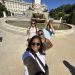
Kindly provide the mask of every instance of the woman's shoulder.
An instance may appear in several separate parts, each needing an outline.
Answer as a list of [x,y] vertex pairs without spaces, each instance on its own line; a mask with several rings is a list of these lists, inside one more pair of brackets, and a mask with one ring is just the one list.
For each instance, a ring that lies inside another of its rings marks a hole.
[[26,58],[30,56],[29,51],[25,51],[22,56],[22,60],[24,60]]
[[31,62],[33,59],[30,54],[29,51],[28,51],[24,52],[24,53],[22,57],[23,62],[26,66],[26,64]]
[[30,56],[27,56],[24,60],[26,61],[24,62],[28,62],[27,63],[32,61],[34,59]]
[[30,56],[27,56],[23,61],[24,64],[27,65],[31,65],[34,64],[32,65],[36,64],[36,62],[34,58]]

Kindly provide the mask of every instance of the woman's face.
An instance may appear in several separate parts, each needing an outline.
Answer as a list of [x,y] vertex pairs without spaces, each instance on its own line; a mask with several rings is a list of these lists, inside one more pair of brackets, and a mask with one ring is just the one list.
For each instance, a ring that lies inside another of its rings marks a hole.
[[32,27],[35,27],[35,23],[34,20],[31,24]]
[[41,31],[40,30],[38,34],[41,38],[44,37],[44,33]]
[[33,40],[31,44],[31,47],[34,51],[35,52],[37,53],[39,51],[40,47],[40,40],[36,38],[36,39]]

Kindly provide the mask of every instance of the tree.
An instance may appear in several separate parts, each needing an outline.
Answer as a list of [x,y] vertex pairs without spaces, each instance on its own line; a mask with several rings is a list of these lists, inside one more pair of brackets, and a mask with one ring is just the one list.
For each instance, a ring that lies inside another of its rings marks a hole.
[[10,16],[10,11],[7,10],[5,6],[1,3],[0,4],[0,17],[3,17],[3,11],[5,11],[7,16]]
[[65,13],[68,14],[72,12],[72,5],[70,4],[68,4],[64,6]]
[[60,17],[64,18],[65,16],[65,15],[63,12],[59,12],[58,15],[59,19]]
[[55,9],[50,10],[49,15],[50,17],[55,18],[60,18],[61,17],[65,20],[66,20],[67,23],[71,23],[75,24],[75,4],[68,4],[66,5],[62,5]]
[[70,22],[71,20],[71,24],[75,24],[75,12],[74,10],[71,14],[70,19],[71,17]]

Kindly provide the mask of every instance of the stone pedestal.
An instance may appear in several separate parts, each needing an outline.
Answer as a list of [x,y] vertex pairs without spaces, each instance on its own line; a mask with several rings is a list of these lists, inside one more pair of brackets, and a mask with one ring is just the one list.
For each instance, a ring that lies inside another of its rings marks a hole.
[[37,11],[41,11],[41,0],[33,0],[32,6],[34,10],[34,11],[39,12]]
[[6,17],[6,14],[4,10],[3,12],[3,16]]

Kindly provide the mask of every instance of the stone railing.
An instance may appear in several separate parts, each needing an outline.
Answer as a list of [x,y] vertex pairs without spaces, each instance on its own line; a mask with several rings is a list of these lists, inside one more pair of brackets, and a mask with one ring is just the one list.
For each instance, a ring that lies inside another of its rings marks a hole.
[[[19,34],[27,36],[26,34],[27,32],[27,28],[18,27],[16,26],[10,25],[5,22],[6,20],[6,18],[0,18],[0,28],[4,29],[5,30],[10,31],[15,33],[19,33]],[[73,32],[75,27],[73,25],[69,24],[66,24],[72,27],[71,29],[63,30],[55,30],[55,36],[67,35]],[[16,18],[11,18],[11,20],[16,20]],[[9,17],[9,19],[10,19],[10,18]]]
[[7,19],[5,18],[0,18],[0,24],[1,22],[0,27],[0,28],[8,31],[18,33],[24,35],[26,35],[27,28],[18,27],[16,26],[10,25],[5,22]]
[[55,34],[56,32],[55,36],[67,35],[73,33],[75,29],[75,26],[70,24],[65,23],[63,24],[67,25],[71,27],[71,29],[63,30],[55,30]]

